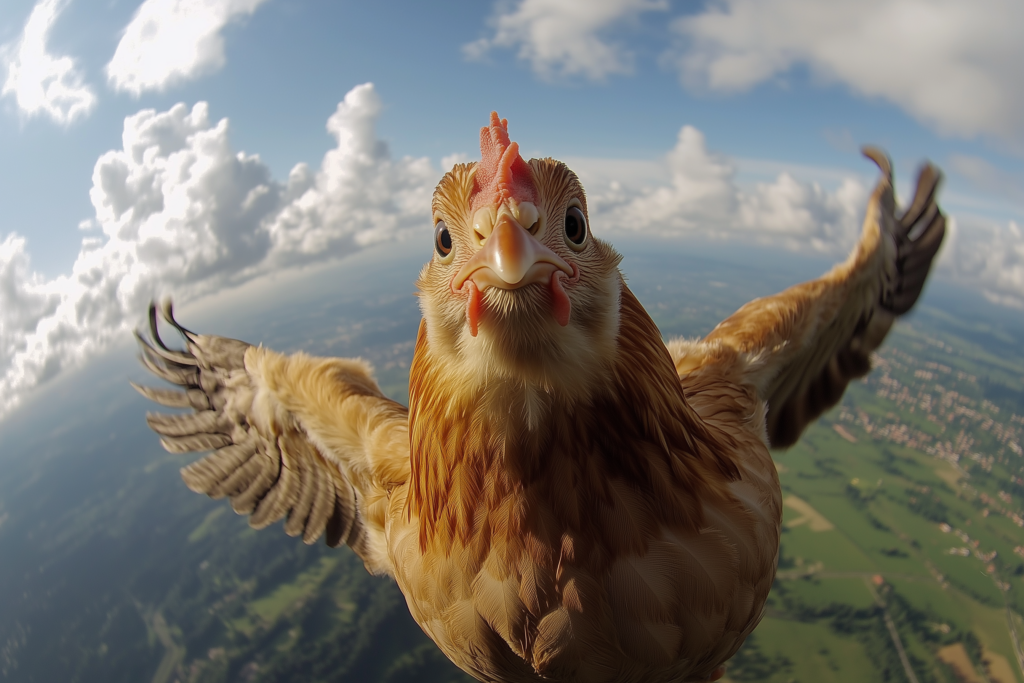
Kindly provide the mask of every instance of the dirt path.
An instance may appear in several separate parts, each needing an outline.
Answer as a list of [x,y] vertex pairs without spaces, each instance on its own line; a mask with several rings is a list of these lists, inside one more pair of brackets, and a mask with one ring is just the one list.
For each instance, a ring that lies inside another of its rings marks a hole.
[[1014,653],[1021,673],[1024,674],[1024,649],[1021,644],[1020,635],[1017,630],[1015,618],[1008,601],[1005,606],[1009,632],[1014,649]]
[[786,523],[786,527],[791,528],[805,524],[807,524],[810,530],[816,532],[828,531],[834,529],[834,525],[818,511],[813,508],[810,504],[794,495],[789,495],[784,498],[783,504],[797,512],[800,516]]
[[919,683],[915,673],[912,668],[895,625],[887,608],[886,604],[869,580],[864,580],[865,585],[874,598],[876,604],[883,609],[884,620],[903,667],[908,680],[912,683]]

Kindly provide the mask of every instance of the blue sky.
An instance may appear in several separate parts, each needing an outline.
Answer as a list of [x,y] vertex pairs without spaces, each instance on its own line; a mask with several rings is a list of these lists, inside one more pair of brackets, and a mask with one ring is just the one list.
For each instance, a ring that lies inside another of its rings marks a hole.
[[[1015,30],[1024,24],[1024,7],[1011,1],[873,0],[827,3],[810,0],[725,0],[681,3],[664,0],[516,0],[505,2],[319,2],[308,0],[8,0],[0,17],[0,198],[0,389],[12,397],[85,357],[137,322],[139,306],[156,294],[190,297],[279,268],[334,258],[378,241],[428,233],[428,192],[452,158],[475,158],[479,128],[496,108],[527,156],[553,156],[569,161],[588,186],[595,230],[618,234],[635,230],[776,244],[801,251],[840,255],[852,245],[875,171],[856,151],[861,143],[880,144],[894,157],[898,188],[909,192],[917,163],[928,157],[947,171],[943,202],[956,224],[938,276],[959,280],[1012,307],[1024,306],[1024,76],[1024,49]],[[123,148],[122,133],[134,129],[137,157]]]

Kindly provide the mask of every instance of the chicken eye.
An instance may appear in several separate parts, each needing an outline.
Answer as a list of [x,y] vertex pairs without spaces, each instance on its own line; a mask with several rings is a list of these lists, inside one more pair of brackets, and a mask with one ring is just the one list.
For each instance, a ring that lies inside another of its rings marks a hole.
[[452,252],[452,241],[450,233],[447,227],[443,221],[439,221],[435,227],[435,248],[438,255],[443,259],[447,257]]
[[578,249],[583,246],[587,238],[587,226],[586,219],[580,207],[572,206],[567,211],[565,217],[564,226],[565,236],[571,247]]

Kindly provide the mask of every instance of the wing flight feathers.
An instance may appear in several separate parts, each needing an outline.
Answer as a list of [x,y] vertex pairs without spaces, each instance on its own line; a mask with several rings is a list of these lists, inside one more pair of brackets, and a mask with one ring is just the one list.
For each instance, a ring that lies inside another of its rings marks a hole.
[[[149,413],[146,421],[160,436],[163,447],[170,452],[213,451],[180,471],[189,489],[216,498],[228,498],[235,513],[249,515],[250,525],[259,529],[285,518],[284,531],[311,544],[323,535],[329,546],[347,544],[356,551],[372,571],[390,573],[385,551],[381,552],[383,525],[363,503],[386,496],[372,461],[387,460],[386,478],[402,478],[401,453],[373,454],[381,434],[365,435],[366,412],[387,404],[387,417],[376,420],[377,432],[397,429],[407,434],[405,411],[382,396],[364,363],[339,359],[312,359],[301,354],[288,358],[234,339],[196,334],[178,324],[168,301],[160,311],[161,317],[184,337],[185,350],[168,348],[160,335],[155,304],[150,307],[148,338],[137,333],[141,361],[153,374],[182,390],[162,389],[131,384],[141,395],[167,407],[193,409],[189,414]],[[322,380],[317,391],[304,391],[303,377],[312,374]],[[345,424],[354,410],[363,417],[362,424]],[[314,418],[340,406],[348,409],[318,419]],[[393,452],[401,437],[385,439]],[[314,416],[312,427],[303,421],[303,414]],[[344,442],[340,453],[332,446]],[[405,437],[405,463],[409,460]],[[373,405],[354,405],[369,400]]]
[[945,233],[945,218],[936,202],[936,192],[942,178],[940,170],[926,163],[919,173],[914,199],[906,211],[897,215],[890,162],[882,151],[866,146],[863,153],[877,164],[883,173],[870,199],[860,242],[847,260],[819,279],[791,287],[779,294],[750,302],[720,324],[700,343],[675,342],[669,346],[681,375],[712,365],[730,364],[730,375],[752,388],[768,405],[767,426],[771,447],[787,447],[796,442],[806,425],[838,402],[850,381],[866,374],[870,368],[870,353],[881,344],[896,317],[909,311],[919,297]]

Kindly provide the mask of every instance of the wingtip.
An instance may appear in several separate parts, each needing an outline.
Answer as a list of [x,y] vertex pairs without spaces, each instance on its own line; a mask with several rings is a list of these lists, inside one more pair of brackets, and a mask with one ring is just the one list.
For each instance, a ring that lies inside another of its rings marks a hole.
[[181,334],[189,340],[193,342],[197,341],[197,334],[182,326],[174,317],[173,303],[170,298],[166,298],[161,303],[161,317],[170,324]]
[[152,358],[154,355],[172,363],[185,366],[193,366],[198,365],[198,361],[192,353],[175,350],[167,347],[160,337],[155,325],[151,331],[151,336],[153,340],[152,344],[141,334],[137,330],[133,331],[142,352]]
[[887,179],[892,181],[892,166],[889,157],[885,151],[878,147],[871,145],[866,145],[861,148],[862,154],[876,164]]
[[917,189],[915,193],[915,203],[918,196],[926,197],[930,202],[932,195],[937,193],[944,180],[944,175],[940,168],[926,159],[918,171],[916,183]]

